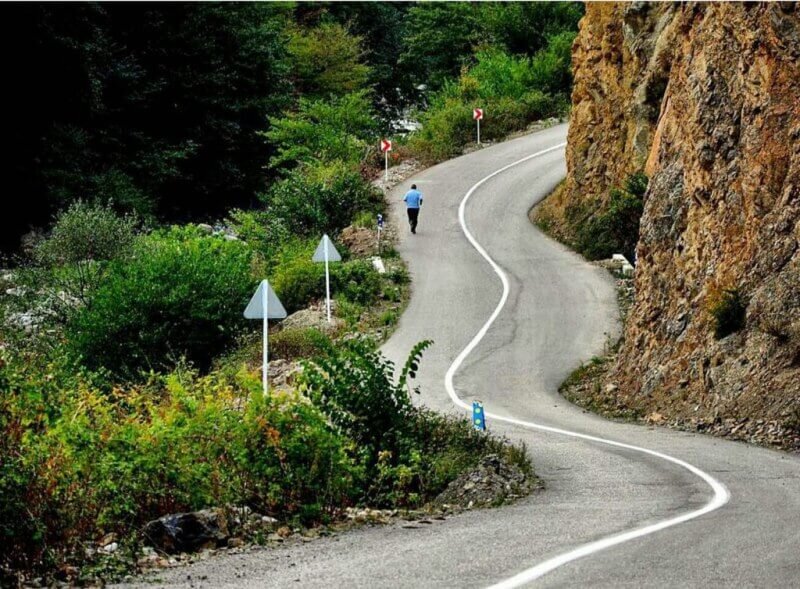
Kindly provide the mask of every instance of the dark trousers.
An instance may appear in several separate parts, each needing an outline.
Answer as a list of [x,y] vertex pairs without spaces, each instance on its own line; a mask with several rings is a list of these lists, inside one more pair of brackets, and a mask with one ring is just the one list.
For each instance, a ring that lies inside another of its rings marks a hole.
[[412,233],[416,233],[416,229],[418,221],[419,212],[420,208],[408,208],[407,211],[410,227]]

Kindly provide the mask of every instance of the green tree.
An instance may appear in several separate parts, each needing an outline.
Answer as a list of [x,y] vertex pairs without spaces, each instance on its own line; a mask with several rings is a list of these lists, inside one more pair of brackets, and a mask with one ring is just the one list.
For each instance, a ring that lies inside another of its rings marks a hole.
[[449,3],[420,3],[409,9],[407,14],[405,48],[400,61],[408,70],[416,84],[426,83],[432,91],[440,88],[447,79],[457,76],[461,67],[472,53],[474,47],[481,38],[480,22],[474,4],[467,2],[453,2]]
[[341,24],[330,22],[324,22],[313,28],[307,29],[297,27],[291,31],[288,49],[295,88],[302,96],[325,98],[355,92],[362,89],[366,86],[370,71],[363,61],[362,39],[349,33]]
[[273,121],[272,129],[264,135],[274,147],[276,152],[270,161],[271,167],[291,167],[316,160],[341,160],[356,166],[364,160],[367,146],[377,137],[377,125],[366,91],[361,91],[325,101],[301,99],[298,110]]
[[220,212],[234,204],[249,205],[264,180],[264,144],[255,131],[268,129],[269,119],[287,106],[290,94],[285,43],[287,8],[272,3],[131,5],[86,3],[79,5],[19,5],[3,7],[2,21],[13,24],[2,37],[8,54],[25,55],[11,66],[5,79],[10,88],[10,130],[4,134],[11,186],[22,204],[12,215],[3,215],[3,238],[12,243],[32,223],[44,223],[53,212],[78,199],[111,198],[120,207],[166,218],[180,218]]
[[487,38],[494,44],[500,45],[512,54],[532,56],[547,46],[550,38],[565,31],[577,32],[577,25],[584,12],[584,5],[579,2],[485,2],[478,5],[480,21],[485,29]]

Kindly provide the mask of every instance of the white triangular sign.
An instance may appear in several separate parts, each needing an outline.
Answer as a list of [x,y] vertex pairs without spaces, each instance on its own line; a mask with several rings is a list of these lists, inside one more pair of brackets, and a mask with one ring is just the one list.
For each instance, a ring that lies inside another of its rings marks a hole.
[[264,315],[263,300],[263,290],[267,288],[267,297],[268,319],[281,319],[286,317],[287,313],[282,304],[273,290],[270,286],[267,280],[262,280],[254,295],[251,299],[244,312],[244,317],[248,319],[263,319]]
[[325,234],[318,245],[312,258],[312,261],[317,262],[325,262],[325,245],[327,241],[328,255],[328,262],[334,262],[341,261],[341,257],[327,234]]

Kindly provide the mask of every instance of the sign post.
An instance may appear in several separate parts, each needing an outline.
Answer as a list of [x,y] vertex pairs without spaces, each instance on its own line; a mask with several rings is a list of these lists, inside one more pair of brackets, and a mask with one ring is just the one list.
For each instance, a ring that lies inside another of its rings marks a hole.
[[378,254],[380,255],[381,238],[382,232],[384,225],[384,220],[382,214],[377,214],[377,244]]
[[484,115],[483,108],[473,108],[473,117],[477,122],[477,143],[479,146],[481,142],[480,139],[480,122]]
[[324,262],[325,266],[326,299],[327,319],[329,324],[331,321],[331,309],[330,290],[329,267],[329,262],[336,262],[341,261],[341,257],[326,233],[321,240],[312,258],[313,262]]
[[478,401],[473,401],[473,425],[476,430],[484,431],[486,429],[485,418],[483,407],[482,403]]
[[388,181],[388,154],[392,149],[392,141],[383,138],[380,143],[380,150],[384,153],[385,157],[385,181]]
[[262,319],[263,338],[262,359],[262,381],[263,391],[266,396],[268,390],[268,319],[280,319],[285,318],[287,314],[282,304],[270,286],[267,280],[262,280],[246,308],[244,312],[244,317],[248,319]]

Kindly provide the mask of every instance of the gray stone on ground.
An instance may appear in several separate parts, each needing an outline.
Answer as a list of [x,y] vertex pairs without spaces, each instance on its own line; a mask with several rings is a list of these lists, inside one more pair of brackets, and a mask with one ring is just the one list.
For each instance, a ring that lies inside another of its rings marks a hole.
[[447,488],[433,501],[433,505],[455,505],[467,508],[482,506],[498,505],[508,500],[529,494],[536,485],[536,480],[531,478],[516,465],[511,464],[497,455],[492,454],[483,457],[474,469],[463,474],[449,484]]
[[183,552],[193,552],[203,548],[214,548],[225,545],[229,537],[227,517],[222,509],[207,509],[199,511],[186,513],[171,514],[149,522],[144,529],[145,540],[154,547],[164,552],[171,554]]

